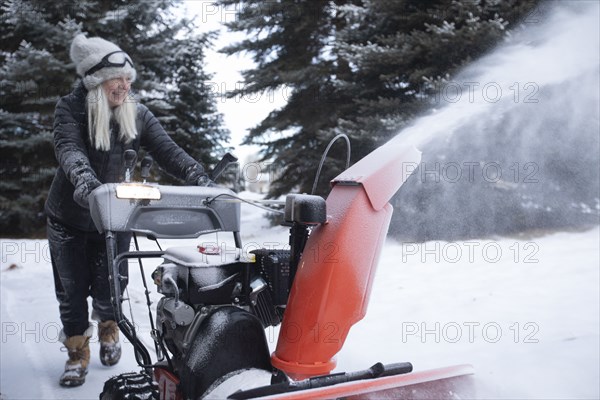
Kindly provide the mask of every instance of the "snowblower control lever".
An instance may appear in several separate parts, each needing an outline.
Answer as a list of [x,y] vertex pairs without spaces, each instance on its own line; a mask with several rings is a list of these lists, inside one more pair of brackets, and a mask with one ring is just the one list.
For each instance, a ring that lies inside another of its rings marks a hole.
[[231,154],[232,153],[227,152],[223,157],[216,165],[210,175],[210,179],[214,182],[224,171],[230,164],[237,162],[238,158]]
[[146,155],[143,159],[141,163],[141,176],[143,180],[145,184],[147,179],[150,175],[150,170],[152,166],[153,162],[153,160],[150,156]]
[[137,154],[135,150],[130,149],[125,151],[123,156],[123,160],[125,171],[125,182],[129,183],[131,180],[133,169],[135,165],[137,158]]

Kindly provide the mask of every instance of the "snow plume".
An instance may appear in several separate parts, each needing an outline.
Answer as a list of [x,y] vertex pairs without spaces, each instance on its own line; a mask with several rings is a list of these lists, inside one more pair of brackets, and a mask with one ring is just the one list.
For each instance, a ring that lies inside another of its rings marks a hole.
[[564,2],[552,10],[540,9],[523,22],[524,29],[511,32],[506,43],[487,56],[474,63],[457,76],[444,82],[441,86],[431,113],[419,119],[392,140],[415,145],[424,152],[421,164],[404,168],[416,170],[394,198],[395,214],[391,232],[397,236],[414,240],[450,239],[522,232],[527,230],[581,227],[598,223],[600,213],[599,130],[600,89],[599,32],[599,2]]

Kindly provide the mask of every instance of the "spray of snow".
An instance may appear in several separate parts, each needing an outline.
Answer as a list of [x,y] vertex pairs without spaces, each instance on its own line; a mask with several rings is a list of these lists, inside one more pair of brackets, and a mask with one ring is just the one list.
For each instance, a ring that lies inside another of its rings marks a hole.
[[391,229],[393,236],[410,240],[459,239],[540,229],[559,229],[596,225],[600,222],[600,136],[600,58],[597,50],[600,45],[600,4],[596,2],[558,2],[557,8],[539,17],[539,21],[513,33],[507,42],[442,85],[433,110],[393,138],[387,146],[417,146],[424,154],[416,173],[411,176],[395,198],[396,211]]
[[[514,33],[507,43],[485,57],[471,65],[457,77],[455,85],[447,85],[440,95],[439,101],[447,105],[419,119],[410,127],[399,133],[394,139],[420,148],[433,140],[439,140],[441,135],[451,134],[460,127],[477,120],[484,121],[510,111],[513,107],[521,107],[532,119],[541,120],[548,116],[536,105],[536,90],[569,81],[578,86],[579,92],[592,92],[598,100],[598,85],[588,85],[580,79],[591,74],[597,76],[600,60],[598,49],[600,45],[600,35],[598,22],[599,6],[598,2],[566,2],[561,7],[550,15],[547,21],[529,26],[526,31]],[[577,104],[572,104],[567,112],[577,112]],[[532,102],[527,103],[527,95]]]

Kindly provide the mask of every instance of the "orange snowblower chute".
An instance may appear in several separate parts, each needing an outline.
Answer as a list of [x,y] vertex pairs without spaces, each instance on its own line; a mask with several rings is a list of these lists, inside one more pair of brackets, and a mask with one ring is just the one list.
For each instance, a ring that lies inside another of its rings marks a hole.
[[327,211],[327,222],[314,228],[308,239],[298,266],[280,331],[277,347],[271,358],[273,366],[285,372],[291,377],[298,379],[330,373],[336,366],[334,356],[342,348],[351,327],[365,316],[380,252],[386,237],[393,209],[388,202],[420,162],[421,153],[413,147],[408,147],[396,139],[379,148],[342,173],[332,181],[333,187],[326,201]]

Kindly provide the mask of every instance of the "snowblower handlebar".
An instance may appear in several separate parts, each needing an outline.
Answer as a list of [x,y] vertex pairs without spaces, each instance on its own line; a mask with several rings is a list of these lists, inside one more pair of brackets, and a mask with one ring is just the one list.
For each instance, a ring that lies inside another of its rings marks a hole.
[[[101,185],[90,196],[90,210],[92,218],[99,232],[135,232],[159,238],[196,238],[201,235],[218,231],[229,232],[240,232],[240,204],[229,201],[206,201],[221,196],[231,196],[235,193],[224,187],[174,186],[132,184],[118,184],[110,183]],[[151,199],[146,198],[119,197],[119,191],[123,189],[140,190],[157,196]]]

